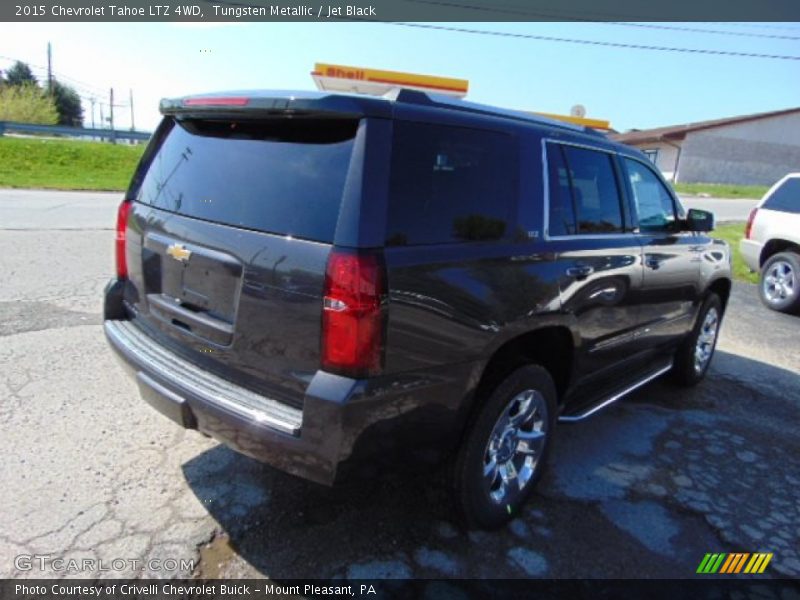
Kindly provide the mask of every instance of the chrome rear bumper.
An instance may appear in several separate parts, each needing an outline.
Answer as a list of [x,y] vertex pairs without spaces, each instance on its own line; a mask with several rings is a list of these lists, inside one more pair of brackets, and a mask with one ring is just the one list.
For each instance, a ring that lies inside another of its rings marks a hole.
[[[300,436],[303,416],[302,411],[251,391],[210,373],[200,370],[193,364],[155,342],[130,321],[118,320],[108,320],[104,322],[105,333],[114,348],[135,368],[147,375],[137,378],[138,383],[155,387],[151,382],[155,377],[169,384],[172,393],[170,399],[176,404],[180,404],[182,395],[193,397],[259,425],[265,425],[286,434]],[[161,385],[155,390],[164,395]]]

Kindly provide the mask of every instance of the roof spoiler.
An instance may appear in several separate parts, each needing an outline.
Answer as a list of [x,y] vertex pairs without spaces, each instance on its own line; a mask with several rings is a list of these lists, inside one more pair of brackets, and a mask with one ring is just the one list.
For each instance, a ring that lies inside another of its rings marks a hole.
[[364,116],[390,116],[391,108],[388,102],[377,99],[367,102],[360,98],[340,95],[304,94],[293,93],[264,95],[265,93],[227,92],[225,93],[211,94],[162,99],[159,106],[161,114],[180,117],[185,116],[221,115],[241,117],[289,116],[300,117],[306,116],[317,117],[358,118]]

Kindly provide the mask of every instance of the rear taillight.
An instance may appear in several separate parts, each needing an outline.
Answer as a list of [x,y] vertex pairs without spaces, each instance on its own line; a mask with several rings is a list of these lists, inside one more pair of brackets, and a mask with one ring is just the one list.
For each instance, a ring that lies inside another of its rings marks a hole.
[[249,102],[249,97],[196,97],[194,98],[187,98],[182,101],[184,106],[246,106]]
[[757,207],[751,210],[745,227],[744,236],[746,239],[750,239],[751,234],[754,220],[758,211]]
[[359,377],[378,374],[382,366],[384,327],[382,300],[386,292],[386,279],[383,262],[380,255],[373,253],[333,250],[329,257],[326,272],[323,305],[321,347],[321,363],[324,370],[352,377]]
[[116,239],[115,243],[117,279],[126,279],[128,274],[126,257],[125,253],[126,239],[126,232],[129,214],[132,206],[132,202],[128,200],[123,200],[118,209],[116,227]]

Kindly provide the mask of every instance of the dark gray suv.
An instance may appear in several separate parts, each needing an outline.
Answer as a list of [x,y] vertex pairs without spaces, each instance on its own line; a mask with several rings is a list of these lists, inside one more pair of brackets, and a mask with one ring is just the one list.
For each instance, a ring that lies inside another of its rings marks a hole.
[[143,399],[180,425],[207,433],[237,450],[291,473],[325,484],[391,470],[445,469],[461,515],[469,526],[497,527],[515,514],[540,477],[557,422],[578,421],[668,371],[682,384],[698,383],[708,368],[731,287],[729,247],[705,234],[714,227],[711,215],[698,210],[685,215],[676,197],[642,154],[582,127],[406,90],[388,98],[281,92],[229,93],[162,101],[163,120],[148,147],[118,213],[116,277],[106,289],[105,336],[137,380]]

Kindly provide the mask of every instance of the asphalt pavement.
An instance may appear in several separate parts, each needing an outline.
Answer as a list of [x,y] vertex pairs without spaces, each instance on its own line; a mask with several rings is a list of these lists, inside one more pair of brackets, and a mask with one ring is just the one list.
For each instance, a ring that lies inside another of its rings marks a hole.
[[680,195],[681,202],[686,209],[693,208],[705,210],[714,213],[717,222],[734,221],[746,221],[751,210],[755,207],[759,200],[755,199],[734,199],[704,198],[696,196],[688,196]]
[[[767,575],[800,577],[800,444],[796,433],[800,406],[800,318],[773,313],[759,304],[754,286],[736,283],[708,379],[692,390],[681,390],[664,381],[655,382],[585,422],[558,428],[552,463],[531,503],[509,526],[497,532],[464,532],[458,528],[438,488],[424,480],[394,480],[330,490],[283,474],[232,451],[194,432],[181,430],[146,405],[105,344],[101,326],[101,290],[113,271],[113,220],[119,195],[0,191],[0,456],[0,577],[40,577],[43,573],[18,558],[33,555],[80,559],[142,561],[111,572],[72,572],[68,576],[176,575],[268,577],[276,581],[296,577],[691,577],[706,552],[773,552]],[[163,558],[189,562],[165,570]],[[44,575],[65,575],[49,566]]]
[[116,209],[124,194],[103,192],[56,192],[45,190],[0,189],[0,230],[93,230],[114,230]]

